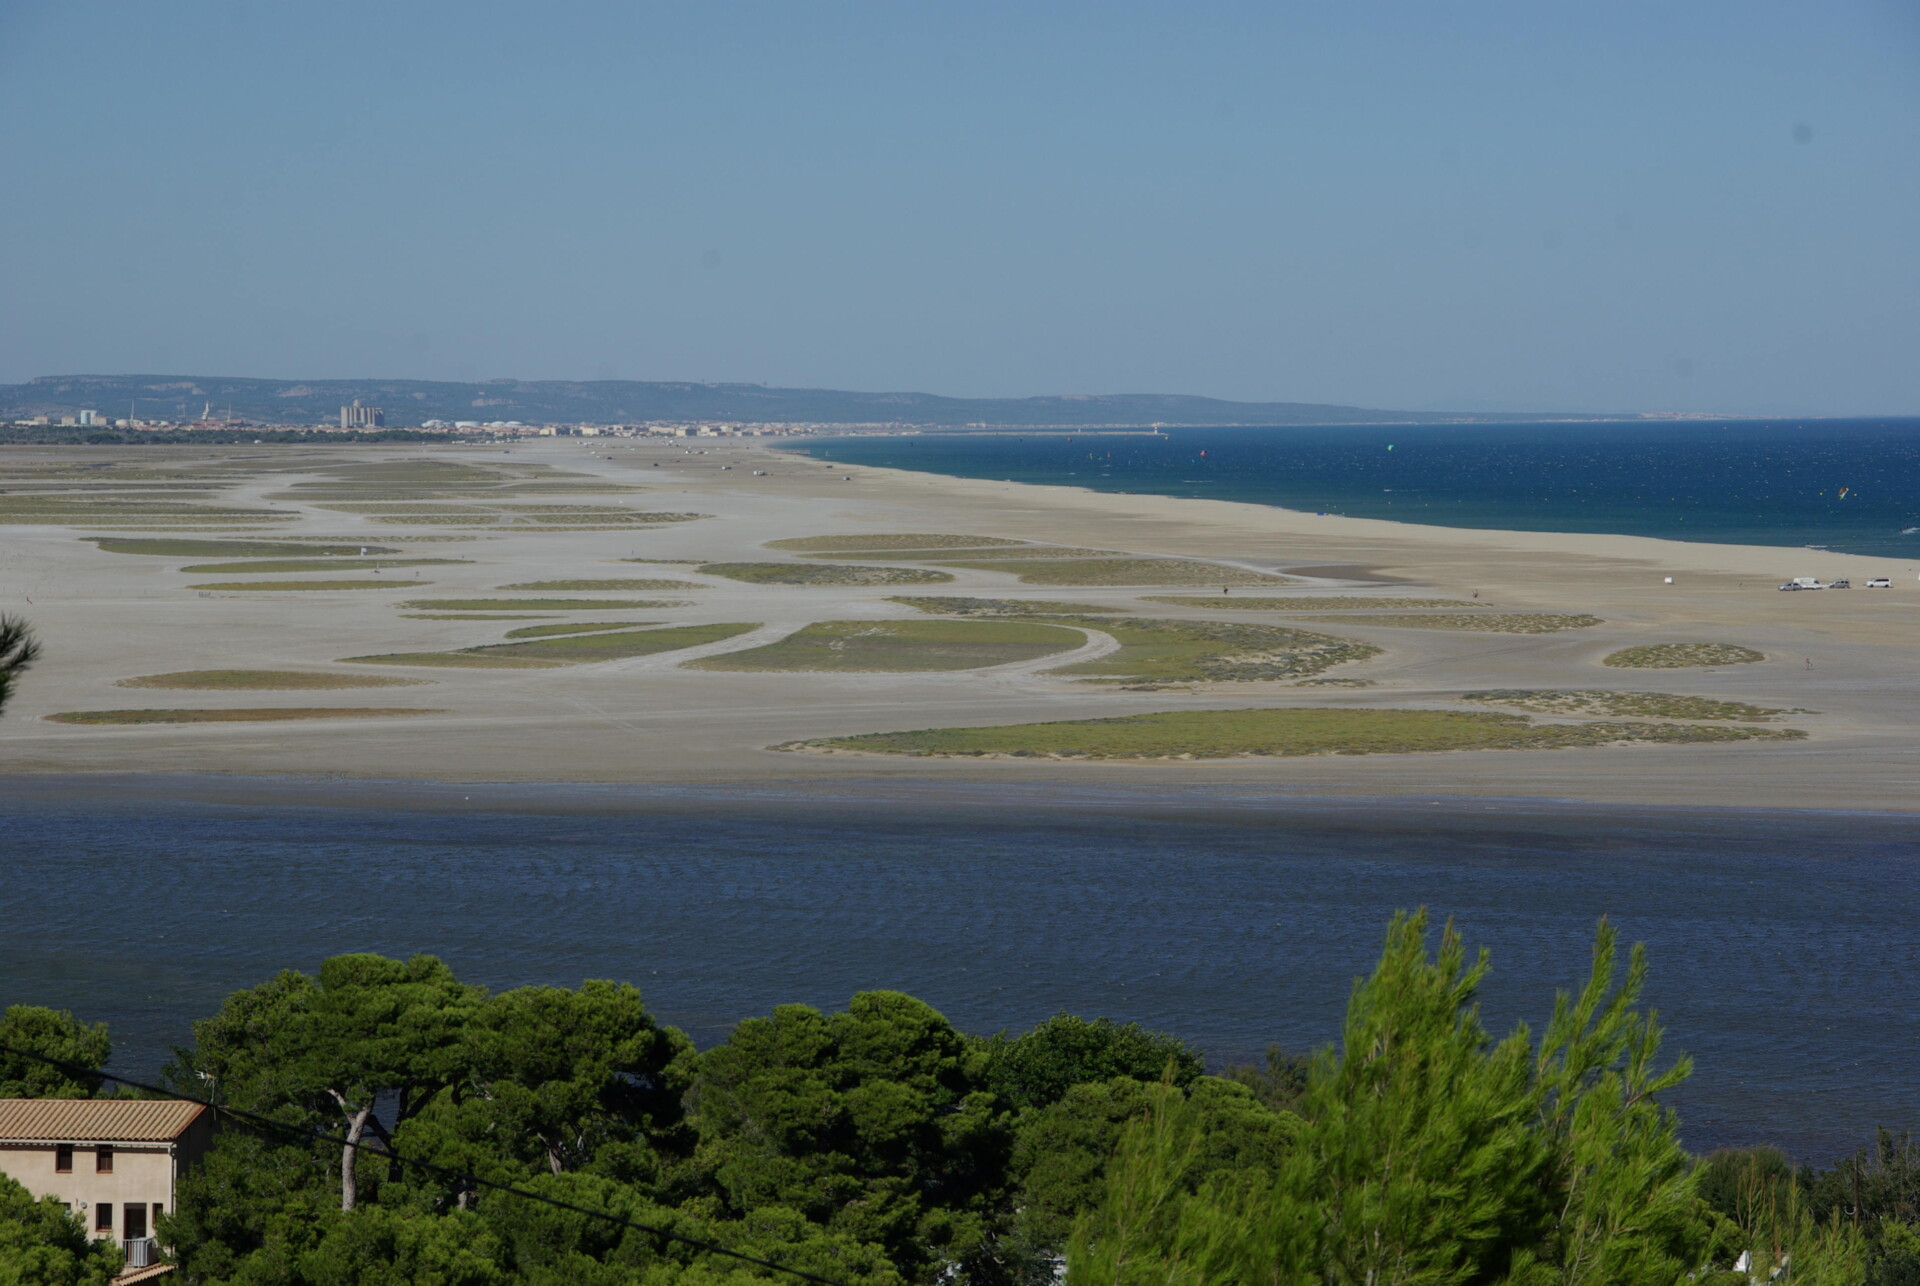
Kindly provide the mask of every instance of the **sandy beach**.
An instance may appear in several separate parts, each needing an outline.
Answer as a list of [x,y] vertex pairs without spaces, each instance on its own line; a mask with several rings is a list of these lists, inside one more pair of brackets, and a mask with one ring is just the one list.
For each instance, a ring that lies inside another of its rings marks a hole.
[[[225,462],[216,502],[299,510],[263,536],[363,544],[465,563],[382,568],[395,590],[222,591],[188,588],[232,579],[180,569],[215,559],[103,552],[82,537],[115,534],[81,524],[1,526],[0,607],[30,619],[46,646],[0,723],[0,770],[13,774],[165,774],[713,784],[875,781],[1225,785],[1283,796],[1501,796],[1672,806],[1909,810],[1920,767],[1920,680],[1910,663],[1920,607],[1916,569],[1897,560],[1627,537],[1466,530],[1330,517],[1235,503],[1110,494],[837,466],[738,441],[683,443],[558,438],[514,447],[193,449],[193,462]],[[905,592],[1102,604],[1160,618],[1269,621],[1267,614],[1139,602],[1199,588],[1022,584],[1011,571],[947,567],[954,581],[931,586],[751,584],[696,572],[703,563],[796,560],[769,540],[905,532],[950,533],[1192,559],[1299,577],[1289,596],[1461,598],[1509,613],[1590,613],[1604,624],[1540,635],[1351,623],[1302,626],[1383,649],[1331,673],[1368,687],[1225,681],[1134,692],[1048,673],[1081,653],[940,673],[749,672],[688,669],[685,662],[771,643],[815,621],[909,620],[920,614],[888,599]],[[1489,688],[1651,690],[1788,709],[1806,741],[1167,762],[1081,762],[800,754],[769,749],[783,742],[866,733],[1199,709],[1288,706],[1459,709],[1461,693]],[[660,576],[698,584],[671,606],[618,617],[666,625],[751,622],[755,629],[718,642],[628,659],[541,669],[428,669],[342,664],[342,657],[493,645],[515,621],[424,619],[396,608],[401,599],[497,597],[505,584]],[[404,526],[287,497],[286,488],[352,461],[420,460],[544,467],[625,489],[588,502],[709,516],[632,530]],[[48,723],[49,714],[160,706],[228,707],[411,706],[437,711],[413,717],[115,727]],[[157,692],[115,686],[136,675],[223,668],[323,670],[422,679],[421,685],[362,690]],[[1598,663],[1622,647],[1687,641],[1735,644],[1763,652],[1764,662],[1707,669],[1625,670]],[[190,458],[169,448],[5,449],[0,467],[132,459],[166,469]],[[1778,593],[1790,576],[1892,578],[1893,589]],[[245,537],[183,528],[125,536]]]

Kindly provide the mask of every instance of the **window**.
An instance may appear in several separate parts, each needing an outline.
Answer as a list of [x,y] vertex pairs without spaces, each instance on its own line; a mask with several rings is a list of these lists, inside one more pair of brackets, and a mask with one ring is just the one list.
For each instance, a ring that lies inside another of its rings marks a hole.
[[156,1202],[152,1204],[151,1210],[153,1221],[156,1227],[164,1212],[163,1203]]
[[97,1203],[94,1208],[94,1226],[96,1231],[111,1231],[113,1227],[113,1203]]
[[147,1210],[144,1203],[125,1203],[123,1210],[123,1238],[129,1240],[144,1238],[147,1234]]
[[70,1144],[61,1144],[56,1146],[55,1153],[56,1173],[71,1173],[73,1166],[73,1160],[74,1146]]
[[99,1145],[96,1152],[96,1173],[113,1173],[113,1148],[107,1145]]

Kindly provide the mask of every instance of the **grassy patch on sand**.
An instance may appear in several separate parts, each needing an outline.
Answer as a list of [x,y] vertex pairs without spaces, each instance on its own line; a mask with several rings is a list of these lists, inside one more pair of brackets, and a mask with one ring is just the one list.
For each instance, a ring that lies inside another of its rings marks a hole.
[[346,662],[357,663],[478,668],[537,668],[618,660],[715,643],[759,627],[751,623],[722,623],[612,632],[548,638],[440,652],[387,654],[344,658]]
[[1114,654],[1065,666],[1048,673],[1093,678],[1115,683],[1216,682],[1297,679],[1316,675],[1338,664],[1370,658],[1382,650],[1370,644],[1285,627],[1221,622],[1098,618],[1077,623],[1111,634],[1122,646]]
[[1427,753],[1458,750],[1553,749],[1636,742],[1687,743],[1798,739],[1806,734],[1794,730],[1623,723],[1537,724],[1523,715],[1390,709],[1282,708],[1278,709],[1181,711],[1095,719],[973,728],[948,728],[862,735],[786,743],[776,750],[846,751],[914,756],[995,756],[1088,759],[1213,759],[1234,757]]
[[679,592],[706,588],[696,583],[672,579],[638,578],[634,579],[570,580],[553,580],[517,583],[499,586],[502,591],[544,591],[549,592],[614,591],[636,592],[669,590]]
[[550,620],[555,619],[551,614],[529,613],[402,613],[404,619],[444,620],[495,620],[500,621],[523,620]]
[[132,725],[222,722],[246,722],[411,716],[444,713],[437,709],[413,708],[353,708],[343,707],[303,708],[218,709],[131,709],[64,712],[46,716],[49,722],[91,725]]
[[1752,648],[1722,643],[1668,643],[1633,647],[1614,652],[1602,659],[1602,665],[1619,668],[1670,669],[1754,663],[1766,660],[1765,654]]
[[1288,597],[1176,595],[1172,596],[1146,596],[1143,601],[1204,609],[1282,611],[1342,611],[1444,609],[1465,610],[1483,610],[1490,605],[1470,600],[1417,598],[1342,596],[1309,597],[1304,595]]
[[392,580],[350,580],[346,579],[299,581],[278,580],[199,583],[185,586],[189,589],[207,591],[332,591],[378,589],[418,589],[424,582],[405,578],[396,578]]
[[709,563],[696,568],[699,573],[756,584],[859,586],[939,583],[952,581],[954,577],[948,573],[915,568],[795,564],[791,563]]
[[180,572],[199,574],[258,574],[322,571],[356,571],[376,569],[463,564],[471,563],[466,559],[442,558],[361,558],[276,559],[195,564],[181,567]]
[[1082,547],[1028,545],[1011,545],[1001,547],[967,547],[949,550],[909,552],[860,551],[808,553],[802,556],[822,560],[839,560],[872,559],[886,561],[927,562],[947,565],[959,560],[1002,561],[1032,559],[1060,559],[1126,557],[1121,551]]
[[943,534],[909,533],[823,536],[765,541],[765,548],[803,552],[838,551],[928,550],[1004,546],[1017,546],[1024,542],[1002,538]]
[[368,554],[395,554],[403,551],[371,544],[313,544],[290,541],[141,538],[106,537],[91,540],[101,551],[110,553],[192,558],[314,558]]
[[1509,689],[1464,693],[1463,700],[1556,715],[1720,721],[1764,722],[1794,711],[1688,695],[1640,692],[1617,692],[1601,690],[1513,690]]
[[115,686],[134,688],[209,690],[306,690],[409,686],[428,681],[332,672],[252,670],[198,670],[149,675],[120,680]]
[[1107,558],[1101,559],[944,561],[939,565],[1016,574],[1021,583],[1068,586],[1143,586],[1248,585],[1270,586],[1293,583],[1290,578],[1210,563],[1175,559]]
[[919,596],[894,596],[887,600],[931,614],[957,616],[1017,616],[1126,613],[1130,608],[1047,600],[1014,600],[990,598]]
[[508,631],[505,637],[510,639],[547,637],[560,635],[610,631],[634,628],[634,622],[571,622],[558,624],[522,627]]
[[714,656],[690,663],[690,668],[755,671],[867,671],[902,672],[963,670],[1030,660],[1079,647],[1086,641],[1081,631],[1050,625],[1010,622],[913,620],[905,621],[830,621],[813,623],[775,643],[756,648]]
[[528,610],[546,612],[558,611],[641,610],[663,606],[657,602],[645,600],[545,599],[428,599],[403,602],[399,606],[406,609],[472,612]]
[[357,656],[341,658],[342,663],[447,668],[476,668],[527,669],[550,668],[561,663],[542,660],[483,655],[477,648],[457,651],[413,652]]
[[1408,615],[1382,613],[1369,615],[1323,615],[1303,618],[1317,623],[1423,629],[1490,632],[1514,634],[1543,634],[1596,626],[1605,623],[1601,618],[1585,614],[1511,613],[1477,613],[1450,615]]

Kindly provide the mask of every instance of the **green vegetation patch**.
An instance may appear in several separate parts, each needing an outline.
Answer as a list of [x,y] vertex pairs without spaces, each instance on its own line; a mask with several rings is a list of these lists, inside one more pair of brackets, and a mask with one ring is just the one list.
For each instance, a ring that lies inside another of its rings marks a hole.
[[1291,578],[1204,562],[1175,559],[1107,558],[1021,561],[1008,560],[942,561],[941,566],[1014,573],[1022,583],[1070,586],[1133,586],[1253,585],[1266,586],[1294,583]]
[[556,618],[550,614],[528,613],[402,613],[404,619],[444,620],[494,620],[501,621],[524,620],[551,620]]
[[240,540],[214,540],[106,537],[91,539],[102,552],[192,558],[318,558],[332,556],[356,556],[362,554],[396,554],[403,551],[372,544],[313,544],[288,541]]
[[935,550],[940,549],[1018,546],[1026,542],[995,537],[916,533],[890,533],[883,534],[823,536],[765,541],[766,548],[803,552],[834,551]]
[[119,680],[116,687],[209,690],[308,690],[405,686],[417,685],[427,681],[334,672],[217,669],[164,673]]
[[755,623],[719,623],[544,638],[521,642],[483,646],[438,653],[410,653],[344,658],[350,662],[362,663],[493,668],[528,668],[591,663],[631,658],[710,644],[759,628]]
[[927,757],[1005,756],[1074,759],[1213,759],[1237,757],[1427,753],[1459,750],[1554,749],[1638,742],[1687,743],[1799,739],[1806,734],[1790,729],[1626,723],[1537,724],[1523,715],[1391,709],[1296,708],[1183,711],[1095,719],[974,728],[948,728],[862,735],[786,743],[775,750],[847,751]]
[[1281,611],[1341,611],[1443,609],[1480,611],[1491,605],[1471,600],[1385,597],[1337,596],[1314,597],[1302,595],[1290,597],[1176,595],[1172,596],[1146,596],[1143,601],[1179,606],[1208,609]]
[[929,614],[959,616],[1014,616],[1083,614],[1088,615],[1126,613],[1130,608],[1047,600],[1016,600],[971,597],[893,596],[888,601],[901,604]]
[[342,663],[451,668],[479,668],[524,669],[550,668],[561,663],[548,661],[500,656],[480,655],[475,648],[463,651],[417,652],[368,655],[341,658]]
[[274,559],[196,564],[180,567],[182,573],[209,574],[254,574],[323,571],[349,571],[443,565],[468,564],[472,560],[451,558],[356,558],[322,559]]
[[687,591],[705,588],[697,583],[682,580],[651,578],[632,579],[574,580],[555,580],[518,583],[499,586],[502,591],[614,591],[637,592],[666,590]]
[[809,553],[802,556],[822,560],[847,560],[867,558],[886,561],[930,562],[945,565],[957,560],[983,560],[1000,561],[1030,559],[1117,558],[1129,556],[1120,551],[1081,547],[1028,545],[1010,546],[1004,547],[963,548],[939,551],[901,552],[865,551]]
[[1505,689],[1465,693],[1462,700],[1507,706],[1552,715],[1764,722],[1795,711],[1688,695],[1641,692],[1617,692],[1601,690],[1519,690]]
[[1303,618],[1318,623],[1440,630],[1473,631],[1518,634],[1542,634],[1597,626],[1604,623],[1602,618],[1586,614],[1508,613],[1475,613],[1451,615],[1408,615],[1382,613],[1370,615],[1324,615]]
[[1754,663],[1766,660],[1765,653],[1744,646],[1721,643],[1667,643],[1632,647],[1615,652],[1602,659],[1602,665],[1621,668],[1670,669]]
[[1049,673],[1128,683],[1256,681],[1306,678],[1343,663],[1368,659],[1381,651],[1374,645],[1286,627],[1222,622],[1103,618],[1074,622],[1106,632],[1122,645],[1114,654],[1065,666]]
[[417,589],[424,583],[411,579],[398,578],[391,580],[350,580],[346,579],[299,581],[278,580],[199,583],[185,586],[190,589],[208,591],[332,591],[378,589]]
[[701,573],[749,583],[765,584],[859,586],[938,583],[951,581],[955,578],[948,573],[915,568],[797,564],[793,563],[708,563],[696,568]]
[[48,722],[90,725],[128,725],[227,722],[247,722],[412,716],[445,713],[438,709],[416,708],[358,708],[340,707],[306,708],[279,708],[221,709],[132,709],[65,712],[45,716]]
[[558,624],[517,628],[507,632],[506,637],[510,639],[543,637],[614,630],[630,629],[634,627],[635,622],[569,622]]
[[690,668],[757,671],[826,671],[905,672],[973,669],[1035,659],[1081,646],[1086,637],[1077,630],[1051,625],[1016,622],[912,620],[904,621],[830,621],[813,623],[773,644],[690,662]]
[[647,600],[550,599],[427,599],[402,602],[399,606],[406,609],[470,612],[530,610],[547,612],[565,611],[641,610],[673,605]]

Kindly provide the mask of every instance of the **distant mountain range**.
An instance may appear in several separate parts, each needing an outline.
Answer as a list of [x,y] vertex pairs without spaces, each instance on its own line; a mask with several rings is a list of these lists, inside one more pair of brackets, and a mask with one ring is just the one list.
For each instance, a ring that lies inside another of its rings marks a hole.
[[153,375],[42,376],[23,384],[0,385],[0,419],[71,415],[88,408],[121,419],[133,408],[138,418],[192,420],[210,403],[214,413],[287,426],[337,424],[340,407],[355,400],[383,409],[389,427],[417,426],[429,419],[603,424],[654,421],[798,422],[818,424],[897,424],[945,427],[1233,425],[1513,421],[1542,418],[1524,414],[1460,414],[1384,411],[1336,405],[1284,402],[1246,403],[1183,395],[1127,394],[990,399],[953,398],[921,393],[877,393],[732,384],[624,381],[555,381],[287,380]]

